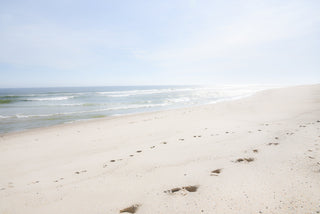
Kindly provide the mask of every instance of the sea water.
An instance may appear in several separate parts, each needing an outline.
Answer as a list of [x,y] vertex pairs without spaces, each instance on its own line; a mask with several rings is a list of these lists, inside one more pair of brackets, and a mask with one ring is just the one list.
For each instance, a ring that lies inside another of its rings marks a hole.
[[275,86],[247,85],[237,86],[225,85],[223,86],[141,86],[97,87],[77,87],[43,88],[20,88],[0,89],[0,133],[5,133],[25,130],[33,128],[49,126],[82,120],[122,115],[185,107],[212,103],[220,101],[239,98],[251,95],[256,92],[265,89],[274,87]]

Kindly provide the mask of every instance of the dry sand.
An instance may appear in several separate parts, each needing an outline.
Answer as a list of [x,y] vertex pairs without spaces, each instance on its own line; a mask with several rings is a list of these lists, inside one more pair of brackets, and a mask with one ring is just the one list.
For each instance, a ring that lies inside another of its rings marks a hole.
[[320,85],[313,85],[263,91],[251,97],[204,106],[104,119],[56,126],[0,136],[0,214],[59,214],[97,214],[127,212],[142,214],[221,213],[320,213]]

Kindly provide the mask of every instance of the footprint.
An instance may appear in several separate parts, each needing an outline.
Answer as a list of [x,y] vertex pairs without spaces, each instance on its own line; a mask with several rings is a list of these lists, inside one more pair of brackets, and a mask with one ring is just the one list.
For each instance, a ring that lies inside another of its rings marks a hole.
[[179,191],[183,189],[181,188],[172,188],[174,189],[163,191],[166,193],[174,193]]
[[115,162],[115,160],[110,160],[110,162]]
[[181,187],[184,189],[188,191],[189,192],[196,192],[199,187],[197,186],[188,186],[184,187]]
[[184,139],[179,139],[179,141],[184,141]]
[[149,147],[152,149],[156,147],[154,146]]
[[123,209],[119,211],[121,212],[119,213],[136,213],[136,212],[141,205],[137,204],[135,204],[131,206]]
[[255,152],[253,153],[258,153],[258,149],[255,149],[251,151]]
[[218,169],[211,171],[211,176],[217,176],[221,173],[222,169]]
[[83,171],[78,172],[80,171],[76,171],[75,174],[78,174],[87,172],[87,170],[81,170]]
[[236,162],[251,162],[255,160],[255,159],[251,157],[252,158],[240,158],[235,161]]
[[143,152],[141,151],[143,150],[139,150],[135,152],[140,153]]
[[162,144],[167,144],[167,142],[162,142]]
[[179,187],[164,191],[166,193],[172,194],[173,193],[181,191],[194,192],[196,192],[198,190],[199,186],[195,185],[193,186],[189,186]]
[[279,145],[279,143],[268,143],[267,145],[271,146],[272,145]]

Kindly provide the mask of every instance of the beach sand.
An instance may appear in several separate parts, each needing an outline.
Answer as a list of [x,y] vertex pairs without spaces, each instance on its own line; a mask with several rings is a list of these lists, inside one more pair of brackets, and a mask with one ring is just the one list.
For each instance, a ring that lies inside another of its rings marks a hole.
[[260,92],[250,97],[203,106],[88,121],[74,123],[4,135],[0,136],[0,214],[6,214],[55,214],[60,213],[73,214],[136,213],[140,214],[223,213],[300,213],[320,213],[320,85],[311,85],[269,90]]

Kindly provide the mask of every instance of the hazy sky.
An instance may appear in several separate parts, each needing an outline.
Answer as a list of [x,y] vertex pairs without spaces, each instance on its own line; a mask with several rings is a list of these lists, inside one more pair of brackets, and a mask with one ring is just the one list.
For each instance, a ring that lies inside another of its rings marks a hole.
[[139,0],[89,1],[74,0],[30,1],[0,0],[0,87],[83,86],[108,85],[199,84],[249,84],[253,83],[278,84],[295,84],[320,83],[320,0],[223,0],[215,1],[181,0],[137,1]]

